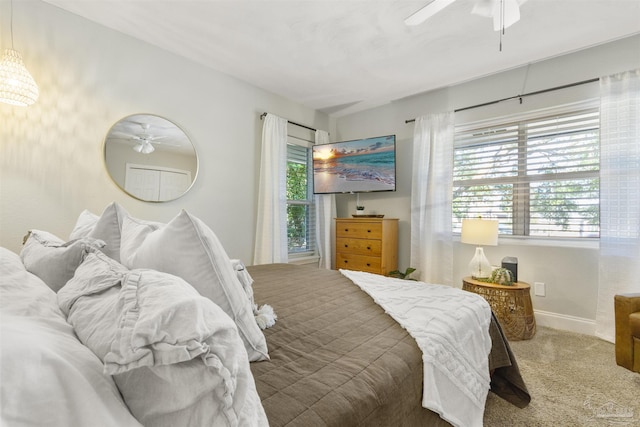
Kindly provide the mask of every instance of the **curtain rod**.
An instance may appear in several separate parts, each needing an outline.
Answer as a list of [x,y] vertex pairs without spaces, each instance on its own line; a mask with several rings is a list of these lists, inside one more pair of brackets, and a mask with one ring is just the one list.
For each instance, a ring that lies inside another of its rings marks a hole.
[[[535,95],[563,89],[585,84],[592,83],[600,80],[598,78],[591,79],[573,83],[555,87],[532,92],[500,99],[484,103],[474,105],[453,110],[454,112],[458,112],[467,110],[486,106],[499,103],[505,101],[516,99],[520,99],[521,103],[523,97]],[[404,124],[415,122],[415,119],[406,119]]]
[[[317,131],[317,129],[301,124],[291,121],[287,120],[287,122],[293,125],[307,129],[313,131]],[[260,118],[261,120],[269,113],[265,112],[260,115]]]

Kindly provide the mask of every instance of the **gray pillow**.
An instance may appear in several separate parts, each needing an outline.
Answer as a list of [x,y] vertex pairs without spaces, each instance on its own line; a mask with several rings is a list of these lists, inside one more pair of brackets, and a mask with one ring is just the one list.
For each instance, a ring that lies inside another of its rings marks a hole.
[[98,216],[86,210],[81,213],[68,239],[73,240],[84,237],[90,237],[103,240],[106,244],[102,249],[105,254],[119,262],[120,260],[120,253],[121,231],[123,217],[127,215],[126,210],[116,202],[112,202],[104,210],[100,216]]
[[129,270],[100,252],[89,253],[71,281],[58,294],[58,303],[77,333],[79,339],[105,363],[105,374],[112,374],[125,401],[136,418],[147,427],[159,427],[215,425],[247,425],[264,426],[268,425],[250,369],[247,354],[234,322],[213,302],[203,297],[184,280],[172,275],[148,269]]
[[88,237],[78,239],[66,242],[54,235],[45,231],[31,229],[20,254],[21,259],[27,271],[37,276],[45,282],[54,292],[58,292],[73,276],[77,268],[82,262],[86,254],[93,249],[100,250],[106,245],[104,241]]
[[268,350],[265,338],[253,315],[253,308],[225,250],[214,232],[200,219],[183,210],[179,214],[165,225],[151,224],[128,217],[124,218],[122,232],[121,258],[123,264],[129,268],[148,268],[168,273],[182,278],[195,288],[201,295],[210,299],[233,319],[244,342],[250,361],[268,360]]

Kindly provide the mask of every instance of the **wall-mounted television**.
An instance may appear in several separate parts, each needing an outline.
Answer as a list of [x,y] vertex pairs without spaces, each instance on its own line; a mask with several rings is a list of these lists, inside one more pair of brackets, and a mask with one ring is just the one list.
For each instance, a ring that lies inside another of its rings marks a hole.
[[350,193],[384,191],[396,191],[396,160],[395,135],[389,135],[363,139],[324,144],[313,145],[313,185],[315,194],[344,193]]

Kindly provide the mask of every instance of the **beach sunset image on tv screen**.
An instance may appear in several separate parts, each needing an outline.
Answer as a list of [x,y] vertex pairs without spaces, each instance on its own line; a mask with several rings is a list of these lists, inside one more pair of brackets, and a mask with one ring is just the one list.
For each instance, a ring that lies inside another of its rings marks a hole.
[[314,194],[383,191],[395,191],[396,187],[395,144],[395,135],[390,135],[364,139],[317,145],[313,146],[313,160]]

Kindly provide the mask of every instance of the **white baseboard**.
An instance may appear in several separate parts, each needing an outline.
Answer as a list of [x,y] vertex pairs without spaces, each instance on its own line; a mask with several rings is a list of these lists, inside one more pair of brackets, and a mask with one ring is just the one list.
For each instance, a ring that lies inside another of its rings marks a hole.
[[595,320],[587,319],[573,316],[538,310],[534,310],[537,325],[579,333],[589,335],[595,335],[595,328],[596,330]]

